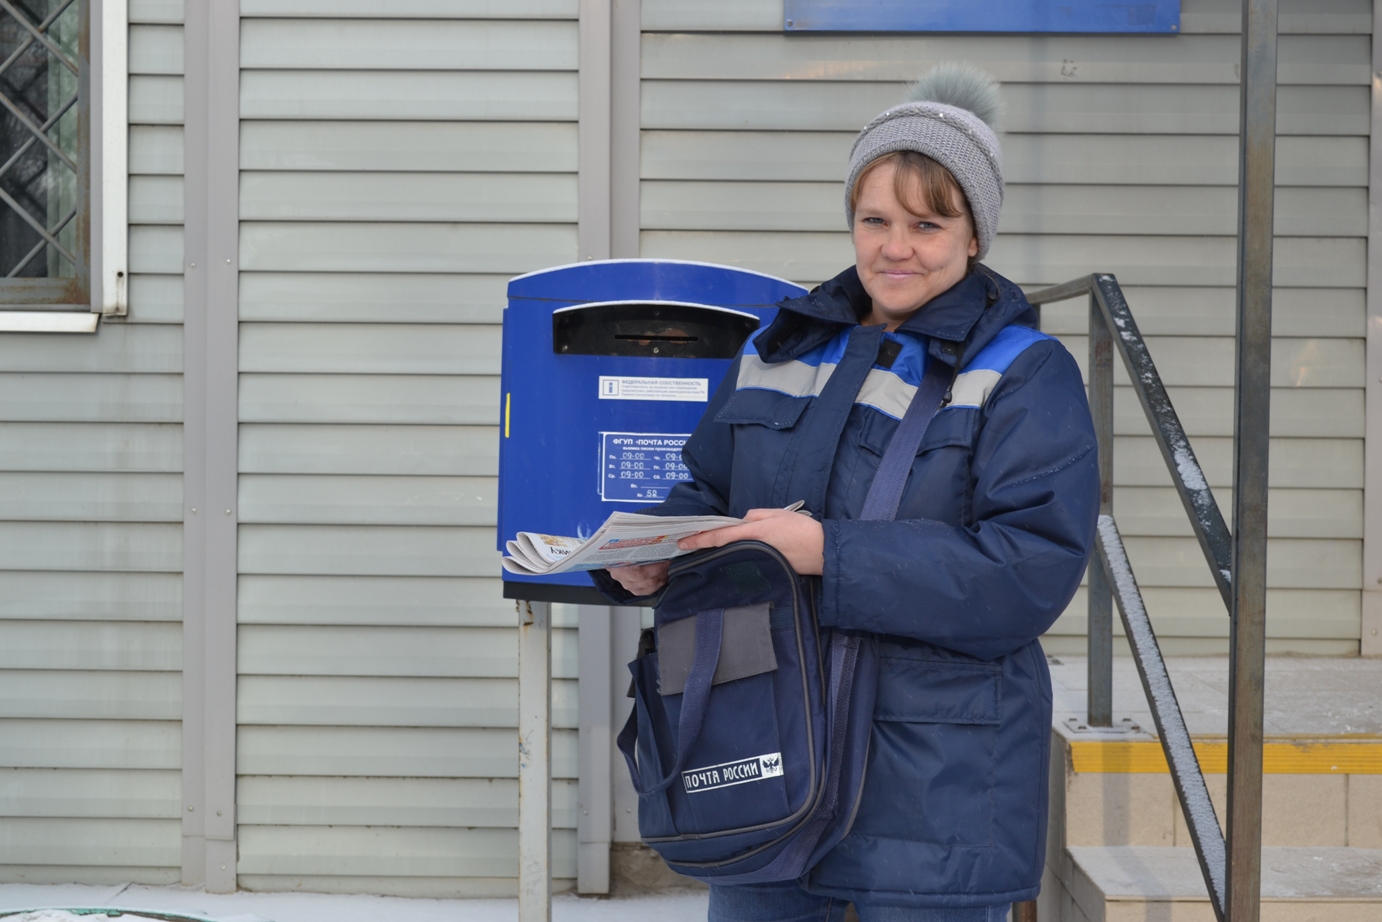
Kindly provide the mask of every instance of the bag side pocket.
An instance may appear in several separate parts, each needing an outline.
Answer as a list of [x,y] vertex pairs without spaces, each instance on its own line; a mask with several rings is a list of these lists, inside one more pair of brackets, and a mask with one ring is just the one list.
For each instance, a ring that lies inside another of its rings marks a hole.
[[[674,824],[681,833],[711,833],[775,822],[789,814],[776,693],[778,657],[774,649],[770,603],[763,603],[724,609],[721,651],[712,682],[707,716],[682,772],[667,790]],[[694,646],[697,616],[664,622],[657,630],[661,700],[670,726],[679,720]]]
[[[658,655],[655,651],[643,653],[629,664],[632,679],[633,713],[618,742],[627,760],[638,787],[650,788],[669,767],[661,757],[661,753],[675,753],[675,730],[668,718],[662,697],[657,694]],[[673,836],[677,834],[665,789],[639,795],[639,820],[640,836],[647,838]],[[651,629],[640,642],[640,650],[651,647]],[[636,740],[628,739],[631,728],[636,728]]]
[[[716,685],[776,670],[778,666],[772,643],[770,622],[771,604],[765,602],[754,605],[725,608],[720,654],[711,684]],[[656,629],[659,680],[658,687],[662,695],[682,694],[690,674],[695,647],[696,617],[689,617],[664,623]]]

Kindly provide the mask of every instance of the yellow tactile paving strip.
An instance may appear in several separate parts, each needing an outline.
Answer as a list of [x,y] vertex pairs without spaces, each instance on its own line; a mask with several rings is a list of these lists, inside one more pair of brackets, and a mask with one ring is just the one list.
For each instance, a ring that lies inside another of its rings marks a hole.
[[[1264,745],[1263,774],[1382,774],[1382,740],[1369,737],[1354,739],[1310,740],[1269,740]],[[1159,741],[1073,740],[1069,744],[1072,770],[1077,773],[1168,773],[1169,770]],[[1195,741],[1194,746],[1203,771],[1208,774],[1222,774],[1227,772],[1227,741]]]

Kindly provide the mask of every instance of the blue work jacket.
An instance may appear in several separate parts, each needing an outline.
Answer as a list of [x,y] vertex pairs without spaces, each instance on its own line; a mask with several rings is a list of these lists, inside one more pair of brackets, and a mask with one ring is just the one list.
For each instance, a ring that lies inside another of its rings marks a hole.
[[[798,444],[794,432],[840,361],[870,302],[853,267],[802,298],[784,301],[776,320],[742,349],[683,452],[693,479],[674,488],[655,513],[744,515],[752,507],[782,507],[809,494],[813,477],[825,475],[819,508],[808,507],[824,524],[824,571],[819,583],[819,624],[878,634],[880,673],[864,792],[847,836],[803,881],[813,892],[901,905],[988,905],[1035,898],[1044,864],[1051,701],[1049,673],[1038,639],[1074,596],[1093,547],[1099,490],[1096,441],[1079,368],[1060,342],[1035,330],[1035,312],[1016,285],[980,265],[889,334],[846,417],[838,445]],[[895,521],[857,520],[885,448],[930,361],[954,368],[950,402],[934,418],[915,459]],[[617,601],[630,598],[601,570],[595,582]]]

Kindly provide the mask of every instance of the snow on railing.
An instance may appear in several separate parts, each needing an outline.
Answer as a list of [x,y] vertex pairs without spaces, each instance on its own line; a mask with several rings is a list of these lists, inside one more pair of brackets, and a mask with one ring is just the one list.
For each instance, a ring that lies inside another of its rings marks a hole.
[[1218,906],[1224,906],[1226,857],[1225,842],[1193,745],[1119,532],[1112,516],[1100,516],[1098,520],[1099,556],[1108,574],[1121,617],[1152,712],[1158,734],[1206,881]]
[[1090,302],[1090,400],[1100,447],[1101,507],[1098,523],[1098,562],[1090,577],[1089,719],[1111,716],[1112,679],[1110,590],[1117,605],[1217,918],[1225,919],[1227,864],[1226,843],[1164,661],[1112,513],[1113,382],[1107,343],[1116,345],[1226,607],[1231,605],[1231,539],[1224,519],[1115,277],[1110,274],[1094,274],[1029,294],[1028,301],[1037,305],[1088,295]]

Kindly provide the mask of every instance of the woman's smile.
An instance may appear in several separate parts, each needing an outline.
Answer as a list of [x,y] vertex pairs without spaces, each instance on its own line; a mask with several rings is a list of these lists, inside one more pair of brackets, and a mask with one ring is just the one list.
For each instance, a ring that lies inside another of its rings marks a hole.
[[969,271],[969,259],[978,253],[978,242],[964,197],[957,192],[950,208],[953,217],[938,214],[923,202],[902,203],[896,194],[896,163],[883,163],[861,178],[852,234],[860,280],[872,300],[872,312],[862,321],[867,324],[886,324],[888,330],[895,329],[932,298],[957,284]]

